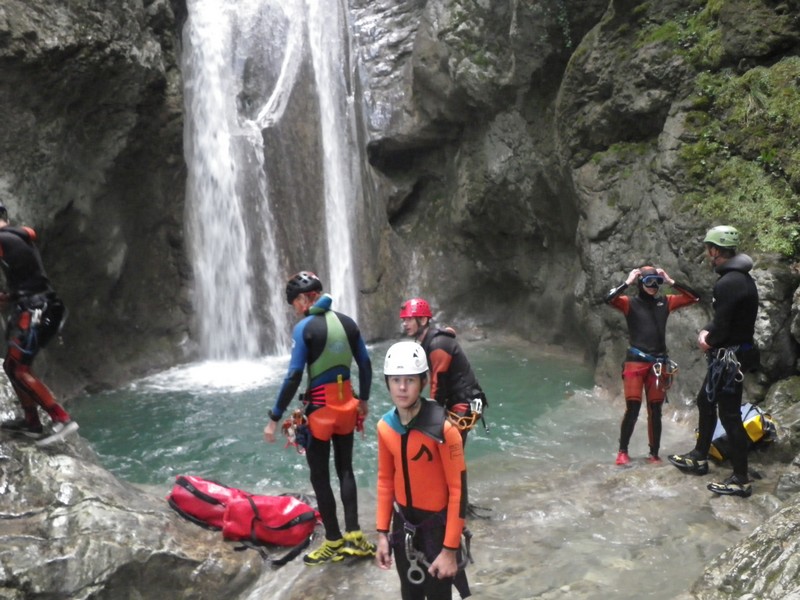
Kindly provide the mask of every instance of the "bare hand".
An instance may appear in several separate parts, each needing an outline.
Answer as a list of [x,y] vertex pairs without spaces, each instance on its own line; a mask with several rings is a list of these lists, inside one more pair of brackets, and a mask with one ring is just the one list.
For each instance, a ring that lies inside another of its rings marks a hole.
[[674,284],[674,279],[671,278],[665,270],[659,267],[658,269],[657,267],[657,274],[661,276],[664,280],[670,286]]
[[439,579],[443,579],[456,576],[458,569],[455,551],[443,548],[439,554],[430,566],[428,572],[430,575]]
[[702,330],[699,334],[697,340],[698,347],[705,352],[711,349],[711,346],[705,341],[709,333],[707,330]]
[[265,426],[264,431],[264,438],[267,443],[273,443],[276,441],[275,432],[277,428],[277,422],[270,419],[269,423]]
[[640,269],[636,268],[629,273],[629,274],[625,282],[625,284],[629,286],[636,282],[640,274]]
[[383,534],[379,534],[378,539],[376,553],[376,564],[382,569],[387,570],[391,568],[392,564],[391,550],[387,535]]

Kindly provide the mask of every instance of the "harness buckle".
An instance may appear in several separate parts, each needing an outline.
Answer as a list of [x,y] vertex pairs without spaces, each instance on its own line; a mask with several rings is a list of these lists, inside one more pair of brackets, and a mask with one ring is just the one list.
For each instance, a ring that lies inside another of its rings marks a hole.
[[419,585],[423,583],[425,579],[425,572],[420,565],[421,552],[415,549],[413,545],[414,535],[414,531],[406,527],[405,530],[405,548],[406,556],[409,562],[409,567],[406,574],[408,581],[414,585]]

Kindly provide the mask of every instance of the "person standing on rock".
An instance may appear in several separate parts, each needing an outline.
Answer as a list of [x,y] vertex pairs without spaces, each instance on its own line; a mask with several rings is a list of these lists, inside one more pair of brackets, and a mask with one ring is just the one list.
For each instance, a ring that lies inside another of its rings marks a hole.
[[[365,538],[359,526],[357,492],[353,468],[354,433],[358,422],[367,416],[372,376],[371,361],[357,324],[348,316],[331,310],[332,297],[322,293],[323,285],[313,272],[303,271],[291,277],[286,286],[286,299],[302,320],[293,328],[292,349],[289,368],[264,430],[265,441],[274,443],[277,424],[293,398],[302,380],[304,368],[308,370],[308,388],[303,396],[309,433],[303,444],[311,478],[325,532],[325,539],[321,546],[303,557],[307,566],[341,561],[347,556],[367,557],[375,555],[375,546]],[[329,462],[331,446],[333,446],[335,468],[338,476],[346,530],[343,537],[338,520],[336,501],[331,487]],[[353,358],[358,366],[360,398],[354,394],[350,379]]]
[[708,364],[707,374],[696,400],[699,415],[698,434],[695,448],[687,453],[668,456],[669,461],[684,473],[702,475],[708,474],[708,456],[718,416],[730,443],[729,458],[733,471],[732,475],[723,481],[708,484],[708,489],[716,494],[748,497],[752,494],[748,466],[748,454],[750,440],[742,421],[743,374],[758,368],[760,362],[758,349],[753,341],[759,301],[758,290],[750,273],[754,262],[748,255],[737,253],[740,237],[738,230],[730,226],[716,226],[708,231],[704,240],[707,255],[714,270],[720,276],[714,286],[712,299],[713,319],[699,334],[697,341],[699,348],[706,353]]
[[[626,409],[622,420],[616,464],[622,466],[630,462],[628,448],[640,410],[643,392],[647,400],[649,452],[648,463],[660,463],[659,453],[662,428],[662,407],[675,370],[674,363],[669,360],[666,343],[666,326],[669,314],[675,310],[700,301],[699,295],[687,286],[679,284],[662,269],[651,266],[644,266],[632,270],[625,281],[606,295],[605,302],[624,313],[627,322],[629,345],[623,365],[622,375]],[[665,282],[679,293],[675,294],[659,295],[660,286]],[[627,296],[622,293],[635,282],[639,282],[636,296]]]
[[[7,208],[0,204],[0,266],[5,276],[7,290],[0,293],[0,304],[11,308],[6,327],[7,350],[3,366],[22,407],[24,417],[0,422],[0,430],[38,440],[37,445],[46,446],[59,440],[78,429],[78,425],[55,399],[53,392],[30,371],[37,354],[60,332],[66,312],[65,307],[54,291],[44,269],[36,243],[36,233],[31,227],[10,227]],[[39,406],[47,413],[52,421],[49,432],[43,427],[38,410]]]
[[432,324],[432,313],[429,303],[421,298],[414,298],[404,301],[399,313],[404,333],[422,346],[426,354],[430,372],[430,397],[447,409],[449,418],[461,432],[462,438],[466,444],[467,434],[474,426],[478,419],[482,419],[488,402],[470,363],[456,338],[455,332],[450,328],[441,328]]
[[466,543],[462,543],[465,531],[467,473],[462,441],[458,429],[448,420],[444,406],[421,396],[427,381],[428,363],[424,349],[417,342],[403,341],[391,346],[384,357],[384,376],[394,407],[381,418],[378,424],[378,461],[376,527],[378,532],[377,565],[386,570],[391,569],[393,554],[401,584],[402,599],[450,600],[455,586],[463,599],[471,595],[464,567],[468,560]]

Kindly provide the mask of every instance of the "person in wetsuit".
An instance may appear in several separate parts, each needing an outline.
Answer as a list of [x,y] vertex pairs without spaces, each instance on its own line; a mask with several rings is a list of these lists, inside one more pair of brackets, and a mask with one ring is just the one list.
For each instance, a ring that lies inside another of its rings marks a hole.
[[427,382],[428,364],[424,349],[413,341],[401,341],[388,349],[384,364],[385,379],[394,407],[381,418],[378,424],[378,463],[376,525],[378,536],[376,562],[381,569],[391,569],[393,554],[401,584],[402,600],[451,600],[454,585],[463,599],[471,593],[464,569],[467,549],[461,544],[465,526],[467,473],[462,442],[458,429],[448,421],[443,406],[421,396]]
[[[310,471],[310,477],[325,531],[325,539],[321,546],[303,557],[306,565],[314,565],[340,561],[347,556],[374,556],[376,546],[365,538],[359,525],[357,491],[352,462],[355,429],[358,422],[367,417],[372,375],[371,361],[357,324],[348,316],[331,310],[332,297],[322,293],[322,282],[313,272],[303,271],[291,277],[286,286],[286,301],[293,306],[297,315],[303,317],[294,328],[292,336],[292,350],[288,371],[269,416],[270,420],[264,430],[265,441],[274,443],[277,425],[297,391],[307,365],[308,387],[303,396],[308,427],[305,453]],[[337,514],[336,501],[331,487],[329,462],[332,445],[345,519],[345,532],[342,536]],[[350,379],[353,358],[358,366],[360,398],[354,394]]]
[[696,400],[699,416],[698,433],[695,448],[686,454],[676,454],[668,457],[670,462],[684,473],[704,475],[708,472],[708,456],[718,416],[730,443],[729,457],[733,472],[725,481],[709,483],[707,488],[715,494],[748,497],[752,494],[748,466],[748,454],[750,439],[742,422],[741,410],[744,373],[755,370],[760,366],[759,352],[754,340],[755,325],[759,302],[757,286],[750,273],[754,263],[748,255],[737,253],[740,235],[736,228],[729,226],[716,226],[708,231],[704,240],[707,255],[714,270],[720,276],[714,286],[712,299],[713,319],[698,335],[698,346],[707,356],[708,372]]
[[[675,365],[669,360],[666,343],[666,325],[669,314],[679,308],[700,301],[699,295],[688,287],[675,282],[663,269],[650,266],[632,269],[624,283],[611,290],[604,301],[625,314],[629,338],[629,346],[623,365],[622,375],[626,409],[622,420],[616,464],[622,466],[630,462],[628,448],[640,410],[643,392],[647,399],[649,451],[648,463],[660,463],[659,451],[662,428],[662,409]],[[659,288],[665,282],[679,293],[659,296]],[[633,282],[638,282],[638,293],[633,297],[622,294]]]
[[[56,400],[51,390],[31,372],[31,367],[37,355],[59,332],[65,316],[65,307],[55,292],[45,272],[36,243],[36,233],[31,227],[10,227],[7,209],[0,204],[0,266],[5,276],[7,291],[0,293],[0,304],[11,307],[6,326],[7,351],[3,366],[22,407],[24,417],[1,422],[0,429],[37,440],[36,444],[42,446],[50,444],[77,430],[79,426]],[[51,420],[50,430],[45,430],[39,417],[38,407],[47,413]]]
[[446,408],[451,419],[461,431],[464,444],[469,432],[488,406],[488,402],[470,363],[456,338],[455,332],[450,328],[443,328],[433,325],[431,308],[428,302],[421,298],[412,298],[403,303],[399,312],[404,333],[422,346],[426,353],[430,372],[430,397]]

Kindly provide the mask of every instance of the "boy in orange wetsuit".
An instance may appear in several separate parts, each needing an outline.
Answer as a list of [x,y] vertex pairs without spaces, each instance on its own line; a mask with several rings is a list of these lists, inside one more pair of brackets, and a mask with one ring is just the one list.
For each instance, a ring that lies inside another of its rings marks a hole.
[[387,385],[395,407],[384,415],[378,423],[378,472],[376,522],[379,535],[376,556],[378,567],[388,570],[392,564],[392,550],[401,583],[401,597],[405,600],[451,600],[454,585],[464,599],[471,595],[462,562],[467,558],[461,544],[465,524],[466,502],[466,469],[461,434],[447,419],[444,407],[420,396],[427,381],[428,364],[423,348],[415,342],[403,341],[393,345],[386,354],[384,370]]
[[[622,420],[616,465],[624,466],[629,463],[628,447],[641,406],[643,391],[647,396],[649,452],[648,462],[660,464],[661,414],[671,375],[666,343],[666,325],[668,316],[672,311],[700,300],[699,295],[688,287],[677,283],[662,269],[649,266],[644,266],[632,270],[623,284],[611,290],[604,301],[622,312],[626,317],[630,344],[623,366],[623,379],[626,410]],[[659,296],[659,288],[665,282],[680,293]],[[628,297],[622,293],[634,282],[638,282],[638,295]]]

